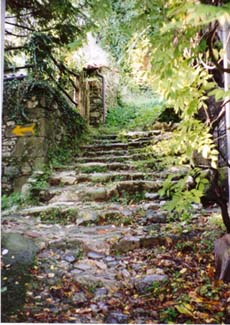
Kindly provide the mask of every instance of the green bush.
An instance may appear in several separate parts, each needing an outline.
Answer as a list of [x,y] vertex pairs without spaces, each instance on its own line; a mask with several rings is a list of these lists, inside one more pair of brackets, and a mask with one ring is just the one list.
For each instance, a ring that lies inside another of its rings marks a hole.
[[151,127],[157,119],[160,114],[162,110],[162,105],[157,105],[151,101],[152,105],[148,104],[141,107],[133,105],[131,106],[127,105],[114,108],[109,110],[107,116],[106,122],[106,126],[111,130],[119,130],[126,129],[130,130],[135,129],[145,129]]
[[16,192],[9,195],[2,195],[1,202],[2,211],[3,210],[9,209],[11,207],[15,205],[21,205],[24,201],[24,199],[21,193],[20,192]]

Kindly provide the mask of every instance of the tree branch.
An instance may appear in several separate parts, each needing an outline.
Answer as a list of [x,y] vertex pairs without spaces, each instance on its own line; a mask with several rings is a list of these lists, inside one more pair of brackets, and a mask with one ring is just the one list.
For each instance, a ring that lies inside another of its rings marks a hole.
[[7,30],[5,30],[6,34],[11,35],[17,37],[24,37],[25,38],[29,36],[26,35],[15,34],[11,32],[10,32]]
[[28,64],[23,66],[17,67],[10,67],[5,69],[4,72],[8,72],[13,71],[24,69],[32,68],[35,66],[31,64]]
[[213,52],[212,43],[218,27],[218,24],[216,23],[212,31],[210,32],[208,37],[207,38],[207,42],[209,50],[210,56],[213,62],[218,70],[224,73],[225,72],[230,73],[230,68],[223,68],[222,66],[217,60]]
[[224,155],[220,149],[218,149],[218,151],[221,157],[225,163],[228,168],[230,168],[230,165]]
[[211,120],[210,126],[212,130],[216,127],[218,123],[221,119],[223,116],[225,112],[225,105],[230,102],[230,98],[229,100],[225,101],[220,107],[221,110],[216,118],[212,121]]
[[20,28],[24,29],[29,31],[36,32],[36,29],[31,28],[27,26],[21,25],[16,23],[6,22],[8,21],[4,22],[9,25],[10,25]]
[[13,47],[15,46],[10,46],[4,49],[6,52],[8,51],[21,50],[25,48],[27,46],[25,45],[21,46],[19,46]]
[[57,61],[52,55],[51,53],[50,56],[50,57],[54,63],[58,68],[61,71],[59,72],[63,72],[64,70],[68,73],[78,78],[79,76],[80,75],[76,73],[69,69],[62,63],[57,62]]
[[48,73],[47,73],[49,76],[54,82],[57,86],[67,97],[76,107],[78,105],[77,102],[75,102],[72,98],[60,85],[54,78],[53,76]]
[[22,17],[27,16],[33,15],[34,14],[32,10],[31,12],[18,15],[11,16],[7,16],[4,18],[9,19],[13,19]]

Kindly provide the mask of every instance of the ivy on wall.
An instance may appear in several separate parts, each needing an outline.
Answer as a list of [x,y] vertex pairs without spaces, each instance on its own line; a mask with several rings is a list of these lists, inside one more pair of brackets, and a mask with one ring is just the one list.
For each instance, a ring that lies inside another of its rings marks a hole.
[[[17,122],[18,124],[31,122],[31,120],[27,114],[27,103],[34,97],[39,101],[45,100],[45,105],[44,109],[47,110],[47,114],[49,114],[49,107],[51,107],[53,102],[56,102],[59,110],[62,115],[65,122],[66,127],[70,136],[74,135],[78,136],[82,133],[85,128],[85,122],[75,108],[72,107],[58,90],[50,86],[47,82],[43,81],[39,81],[31,79],[25,79],[22,81],[16,79],[6,82],[4,86],[3,119],[8,121],[13,120]],[[44,105],[40,103],[36,109],[38,109]]]

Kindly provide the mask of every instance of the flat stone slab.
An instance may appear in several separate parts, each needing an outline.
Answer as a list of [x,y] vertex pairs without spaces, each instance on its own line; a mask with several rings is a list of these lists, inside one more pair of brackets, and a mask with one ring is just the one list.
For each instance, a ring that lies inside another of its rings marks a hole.
[[128,323],[128,319],[129,319],[128,315],[124,314],[120,312],[110,312],[106,318],[105,321],[105,323],[110,324],[126,324]]
[[119,281],[116,280],[116,272],[112,269],[108,269],[105,263],[101,261],[90,259],[84,259],[74,264],[74,269],[70,272],[73,276],[75,281],[85,288],[96,290],[96,288],[103,288],[109,290],[116,291],[119,289],[120,285]]
[[9,313],[17,308],[20,309],[24,303],[26,296],[26,284],[29,280],[30,269],[34,262],[35,256],[39,252],[40,248],[36,245],[34,240],[30,238],[25,237],[18,233],[8,232],[10,233],[2,233],[2,242],[1,246],[2,252],[2,268],[1,272],[2,276],[2,289],[6,289],[2,291],[2,315]]
[[100,168],[104,168],[108,170],[119,170],[117,169],[124,170],[131,169],[130,165],[125,163],[119,162],[106,163],[98,162],[87,162],[89,163],[77,164],[76,163],[76,167],[77,169],[96,168],[94,169]]
[[157,193],[145,193],[145,198],[147,199],[154,200],[159,198],[159,194]]
[[10,233],[2,233],[2,243],[1,245],[2,249],[7,249],[9,254],[5,254],[3,258],[4,263],[13,265],[17,264],[24,265],[31,265],[36,254],[39,250],[39,248],[32,239],[24,236],[18,233],[12,233],[8,232]]
[[140,248],[140,238],[135,236],[127,236],[122,238],[119,241],[113,245],[113,250],[117,252],[123,253],[134,250]]
[[167,219],[168,212],[166,211],[156,211],[152,209],[148,209],[146,213],[146,220],[152,223],[166,223]]
[[76,182],[98,182],[98,183],[118,180],[120,178],[124,180],[135,180],[142,179],[142,180],[147,178],[152,179],[156,177],[151,173],[147,173],[135,172],[132,170],[129,171],[112,172],[98,173],[97,172],[91,173],[83,173],[79,174],[76,178]]
[[155,135],[157,135],[161,134],[161,130],[152,130],[148,131],[132,131],[128,132],[123,136],[131,138],[142,137],[147,137]]
[[152,156],[151,154],[147,153],[136,153],[132,154],[115,155],[111,154],[108,155],[102,154],[95,157],[89,156],[82,157],[78,157],[76,158],[77,162],[104,162],[102,163],[110,162],[114,162],[130,161],[143,160],[147,158]]
[[102,254],[101,254],[94,252],[89,252],[87,256],[88,256],[88,258],[95,260],[99,260],[103,259],[104,255]]
[[141,294],[146,292],[146,291],[150,290],[154,283],[165,281],[167,281],[168,278],[167,275],[159,274],[154,274],[150,275],[147,275],[141,278],[139,278],[134,280],[134,284],[137,291],[137,292]]

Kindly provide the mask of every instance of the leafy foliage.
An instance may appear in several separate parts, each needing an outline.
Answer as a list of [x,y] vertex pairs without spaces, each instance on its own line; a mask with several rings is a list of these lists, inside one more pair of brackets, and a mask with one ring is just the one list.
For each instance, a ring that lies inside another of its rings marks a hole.
[[10,196],[4,195],[2,195],[1,200],[1,204],[2,210],[8,209],[15,205],[20,205],[24,202],[24,198],[21,193],[16,192],[16,193],[11,194]]
[[132,95],[128,95],[124,96],[120,106],[109,109],[106,120],[106,126],[107,128],[125,132],[126,130],[137,129],[147,129],[151,127],[157,119],[164,108],[163,104],[160,100],[156,99],[156,96],[150,92],[144,91],[140,91],[137,93],[132,93]]
[[[179,117],[180,122],[173,138],[165,143],[166,153],[178,156],[174,160],[174,164],[188,163],[194,166],[193,153],[196,152],[209,162],[210,166],[215,169],[218,167],[218,152],[215,141],[211,133],[213,118],[209,116],[207,102],[209,95],[214,95],[217,101],[223,100],[227,95],[216,83],[209,68],[213,63],[208,42],[213,32],[213,26],[229,21],[229,3],[224,4],[220,1],[216,1],[214,6],[210,0],[204,4],[196,1],[175,0],[169,1],[157,0],[149,2],[145,1],[134,0],[130,2],[123,1],[121,6],[118,1],[118,8],[114,7],[114,20],[122,8],[126,7],[125,19],[119,27],[121,42],[125,35],[129,35],[129,44],[122,47],[128,63],[124,65],[124,70],[129,72],[131,77],[135,79],[137,83],[151,86],[158,95],[163,97],[167,107],[171,107]],[[184,186],[178,184],[175,189],[175,202],[180,199],[180,203],[186,211],[187,202],[198,201],[203,194],[198,187],[189,192],[182,190]],[[212,51],[216,57],[216,61],[223,59],[223,53],[219,39],[216,40]],[[197,118],[198,113],[202,108],[208,114],[205,124]],[[120,53],[121,47],[111,43],[111,48],[115,47]]]
[[[206,178],[202,178],[198,170],[196,170],[196,176],[194,180],[191,175],[189,180],[188,176],[182,178],[178,181],[174,182],[172,181],[173,175],[170,175],[164,183],[162,188],[159,192],[160,195],[167,198],[171,198],[171,200],[167,202],[164,206],[164,208],[176,216],[180,216],[178,217],[182,220],[190,219],[193,209],[193,203],[200,204],[200,199],[203,195],[206,187],[209,182]],[[191,179],[193,183],[192,189],[189,188],[189,181]]]
[[45,79],[58,88],[76,105],[69,92],[76,88],[75,80],[78,75],[79,68],[70,64],[68,60],[69,52],[82,46],[86,39],[87,31],[92,31],[97,29],[97,20],[102,18],[110,9],[110,5],[109,1],[104,1],[102,7],[99,1],[82,1],[66,0],[62,1],[56,0],[41,0],[26,1],[10,0],[7,3],[7,12],[9,14],[6,18],[6,50],[5,61],[8,67],[15,66],[16,58],[20,53],[25,61],[27,61],[25,67],[33,67],[31,72],[33,77],[40,80]]

